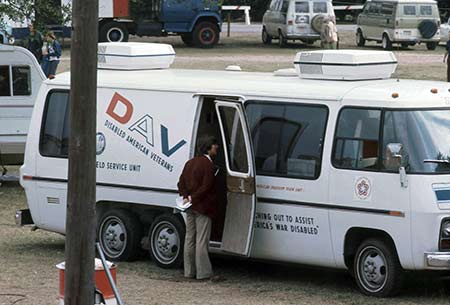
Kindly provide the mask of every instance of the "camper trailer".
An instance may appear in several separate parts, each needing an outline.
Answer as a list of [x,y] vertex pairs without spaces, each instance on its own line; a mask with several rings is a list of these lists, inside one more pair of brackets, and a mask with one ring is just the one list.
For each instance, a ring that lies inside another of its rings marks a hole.
[[[99,45],[99,59],[97,109],[97,239],[110,260],[129,260],[138,257],[143,244],[157,265],[168,268],[181,265],[185,227],[183,213],[176,213],[177,183],[185,162],[195,155],[197,139],[205,134],[220,138],[221,148],[215,162],[220,168],[217,179],[219,214],[213,221],[210,252],[255,259],[318,266],[350,270],[363,293],[374,296],[389,296],[399,289],[404,270],[450,270],[450,95],[448,83],[390,79],[397,64],[394,54],[385,51],[331,50],[299,53],[294,60],[296,69],[265,73],[254,73],[231,71],[178,70],[169,68],[176,54],[170,46],[157,44],[114,43]],[[17,211],[17,224],[33,223],[37,228],[65,234],[67,192],[70,76],[68,72],[43,83],[38,93],[28,136],[24,164],[21,168],[21,183],[26,193],[29,210]]]
[[23,158],[27,133],[34,103],[41,84],[45,80],[45,76],[42,71],[35,57],[27,50],[21,47],[5,45],[0,45],[0,165],[21,165],[23,162]]

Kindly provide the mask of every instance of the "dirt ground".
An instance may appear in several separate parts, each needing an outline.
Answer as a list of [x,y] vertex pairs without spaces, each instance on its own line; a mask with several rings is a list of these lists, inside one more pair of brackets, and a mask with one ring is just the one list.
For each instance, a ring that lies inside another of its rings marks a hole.
[[[223,283],[184,282],[181,270],[168,270],[157,268],[145,254],[140,261],[118,264],[118,281],[123,300],[128,305],[178,305],[201,304],[207,305],[306,304],[316,305],[353,304],[448,304],[450,300],[450,279],[441,274],[416,273],[408,274],[404,289],[398,297],[390,299],[377,299],[365,297],[359,293],[353,280],[346,272],[330,270],[318,270],[304,267],[280,265],[264,262],[252,262],[213,257],[214,270],[227,279]],[[64,260],[64,239],[61,235],[40,231],[32,232],[30,227],[17,228],[14,224],[15,209],[26,208],[26,198],[19,184],[9,183],[0,186],[0,305],[24,304],[39,305],[58,305],[58,273],[54,265]],[[186,48],[178,37],[144,39],[133,37],[133,41],[163,42],[173,44],[177,53],[174,67],[193,69],[224,69],[227,65],[238,64],[246,71],[273,71],[277,69],[291,67],[295,53],[307,47],[297,43],[280,50],[275,43],[271,46],[263,46],[258,33],[232,33],[231,38],[222,37],[220,45],[212,50]],[[395,77],[443,80],[446,72],[442,59],[444,48],[440,47],[435,51],[427,51],[424,46],[417,46],[402,50],[396,50],[399,66]],[[341,48],[355,48],[353,32],[341,33]],[[65,49],[59,72],[69,70],[70,51]],[[381,49],[375,44],[369,44],[368,49]],[[317,42],[310,49],[319,49]]]

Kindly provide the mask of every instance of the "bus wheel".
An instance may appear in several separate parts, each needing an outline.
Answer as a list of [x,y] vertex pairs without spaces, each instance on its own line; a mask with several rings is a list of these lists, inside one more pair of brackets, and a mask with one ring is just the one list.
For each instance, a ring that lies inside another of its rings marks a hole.
[[99,41],[102,42],[127,42],[129,37],[129,33],[128,30],[124,24],[117,22],[109,22],[101,26],[99,33]]
[[193,46],[193,37],[192,33],[184,33],[180,35],[181,38],[183,42],[186,46]]
[[211,22],[205,21],[197,24],[194,29],[193,34],[193,42],[196,47],[205,48],[211,48],[215,46],[219,40],[220,34],[218,26]]
[[97,234],[97,238],[107,259],[114,261],[129,261],[135,259],[140,253],[141,246],[140,242],[142,235],[142,228],[138,219],[131,212],[121,209],[113,209],[106,212],[100,217],[98,230]]
[[438,44],[437,42],[427,42],[426,45],[427,49],[430,50],[435,50]]
[[362,242],[357,251],[354,262],[354,273],[357,285],[364,294],[377,297],[385,297],[393,295],[398,291],[401,286],[402,278],[402,269],[400,265],[396,251],[393,246],[383,240],[375,238],[370,238]]
[[173,268],[181,266],[183,259],[183,252],[185,232],[185,226],[179,218],[170,214],[162,214],[154,220],[151,226],[149,236],[150,254],[155,263],[160,267],[165,268]]

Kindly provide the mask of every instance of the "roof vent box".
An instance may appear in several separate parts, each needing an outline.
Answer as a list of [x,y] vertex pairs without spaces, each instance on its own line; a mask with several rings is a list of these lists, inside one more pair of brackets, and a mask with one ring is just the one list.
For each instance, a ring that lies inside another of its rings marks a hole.
[[390,78],[397,66],[397,60],[395,56],[392,52],[382,51],[343,50],[324,50],[322,51],[300,52],[296,55],[294,63],[297,73],[301,78],[312,79],[345,80],[364,80],[383,79]]
[[98,44],[98,69],[123,70],[139,70],[162,69],[168,69],[175,59],[175,52],[172,46],[168,44],[148,43],[130,43],[102,43]]

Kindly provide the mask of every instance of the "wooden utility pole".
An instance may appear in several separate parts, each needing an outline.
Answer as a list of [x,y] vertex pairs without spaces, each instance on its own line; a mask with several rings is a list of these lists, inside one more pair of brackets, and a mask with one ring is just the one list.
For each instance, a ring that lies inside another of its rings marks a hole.
[[96,105],[97,83],[97,53],[98,31],[98,0],[72,0],[71,73],[70,114],[68,194],[67,203],[66,234],[66,245],[65,252],[66,260],[64,300],[65,305],[94,305],[94,284],[95,234],[96,168]]

